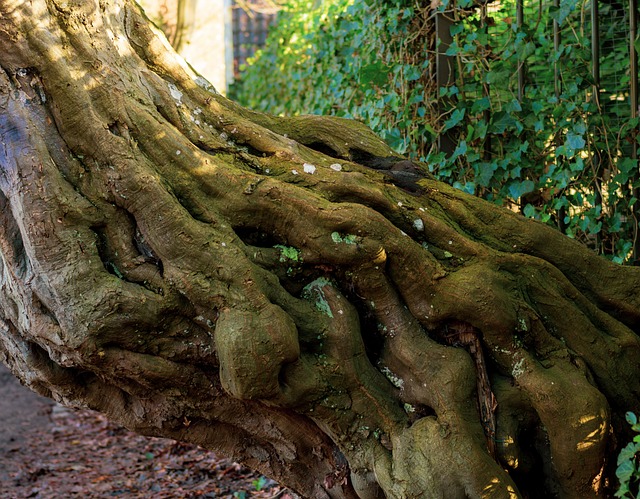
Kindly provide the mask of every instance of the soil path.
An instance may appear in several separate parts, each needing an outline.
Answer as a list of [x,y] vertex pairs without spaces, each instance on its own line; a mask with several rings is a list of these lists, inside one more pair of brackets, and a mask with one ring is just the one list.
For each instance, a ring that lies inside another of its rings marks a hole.
[[234,499],[263,498],[300,499],[296,495],[271,480],[256,474],[250,470],[198,447],[163,439],[142,437],[110,423],[100,414],[90,411],[77,411],[65,408],[27,389],[0,363],[0,499],[63,499],[72,498],[95,499],[118,497],[147,499],[200,498]]
[[[6,485],[10,480],[10,474],[15,471],[19,460],[24,458],[21,453],[31,433],[50,424],[49,415],[54,402],[38,395],[22,386],[19,382],[4,365],[0,363],[0,492],[3,492]],[[0,493],[0,497],[9,497],[11,496]]]

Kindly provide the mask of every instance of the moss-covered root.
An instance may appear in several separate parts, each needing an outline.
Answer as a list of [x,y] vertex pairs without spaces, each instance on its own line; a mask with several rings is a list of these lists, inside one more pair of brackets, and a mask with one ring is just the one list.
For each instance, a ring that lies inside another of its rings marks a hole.
[[376,475],[388,498],[430,497],[441,497],[455,499],[463,497],[504,498],[515,498],[520,497],[515,485],[501,467],[490,458],[488,454],[463,435],[442,424],[435,417],[427,417],[417,420],[413,425],[392,438],[393,449],[391,453],[379,452],[375,458],[374,467]]
[[517,384],[526,394],[539,417],[548,437],[552,461],[554,480],[562,497],[588,498],[598,496],[601,488],[600,478],[602,474],[608,448],[610,444],[610,419],[609,408],[606,398],[592,385],[585,378],[583,373],[569,362],[557,361],[554,366],[544,367],[527,354],[522,354],[521,360],[514,368],[514,374]]

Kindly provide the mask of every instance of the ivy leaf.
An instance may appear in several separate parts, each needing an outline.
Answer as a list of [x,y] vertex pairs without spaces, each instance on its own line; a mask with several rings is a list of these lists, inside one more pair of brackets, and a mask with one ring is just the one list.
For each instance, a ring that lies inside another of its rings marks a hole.
[[481,186],[486,187],[490,185],[492,179],[497,168],[496,161],[490,163],[484,162],[474,165],[474,169],[476,174],[476,182]]
[[502,134],[508,129],[514,129],[516,126],[516,121],[514,117],[508,113],[502,111],[495,113],[492,118],[492,122],[490,126],[490,131],[493,133]]
[[374,86],[383,87],[388,81],[388,76],[390,72],[390,68],[380,61],[376,61],[361,68],[359,74],[359,81],[362,86]]
[[[628,175],[637,168],[638,163],[638,159],[626,158],[621,158],[617,163],[618,170],[626,175]],[[626,413],[629,414],[631,413]]]
[[621,482],[628,482],[632,475],[634,474],[635,468],[632,460],[626,460],[619,465],[616,470],[616,475]]
[[490,102],[488,97],[485,97],[475,100],[472,106],[471,111],[472,114],[477,114],[481,112],[490,108]]
[[572,132],[568,132],[565,141],[564,145],[567,150],[565,155],[568,157],[573,157],[576,150],[580,150],[585,147],[586,143],[582,135],[579,135]]
[[524,208],[523,212],[526,217],[530,218],[534,218],[536,214],[536,210],[535,209],[532,205],[528,203]]
[[460,33],[464,30],[464,23],[460,22],[450,26],[450,32],[451,36],[454,36]]
[[414,81],[419,79],[421,75],[420,71],[417,67],[409,65],[404,66],[404,75],[406,80],[409,81]]
[[522,111],[522,107],[517,99],[512,99],[511,101],[506,103],[504,106],[504,110],[509,113]]
[[445,121],[443,131],[446,131],[454,127],[460,123],[464,117],[466,109],[455,109],[449,118]]
[[549,8],[549,13],[551,18],[557,21],[559,25],[562,25],[571,12],[575,11],[577,0],[561,0],[559,7],[553,6]]
[[491,84],[503,84],[504,82],[509,80],[510,73],[506,70],[493,70],[486,72],[485,77],[486,83]]
[[456,56],[460,50],[458,46],[455,41],[447,48],[446,52],[445,50],[445,55],[450,56]]
[[416,104],[424,101],[424,98],[422,94],[416,93],[418,94],[414,94],[409,100],[408,103],[411,104]]
[[509,185],[509,192],[511,196],[515,199],[519,198],[525,194],[532,192],[534,190],[535,186],[534,182],[530,180],[525,180],[521,182],[516,181]]
[[455,150],[450,159],[450,161],[453,161],[458,157],[465,154],[467,151],[467,145],[466,141],[462,140],[458,145]]
[[538,115],[544,108],[544,104],[542,102],[538,101],[534,101],[533,103],[532,101],[532,109],[534,113],[534,114]]

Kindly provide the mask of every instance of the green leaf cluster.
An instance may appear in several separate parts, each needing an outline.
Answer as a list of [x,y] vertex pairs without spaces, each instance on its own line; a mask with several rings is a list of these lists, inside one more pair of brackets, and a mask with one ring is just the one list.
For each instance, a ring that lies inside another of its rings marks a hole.
[[640,455],[640,424],[635,414],[631,412],[626,412],[626,419],[634,432],[638,433],[628,445],[623,448],[618,456],[617,463],[616,475],[620,483],[619,487],[615,495],[616,497],[631,498],[640,498],[640,470],[638,466]]
[[[640,187],[639,165],[630,152],[637,139],[638,119],[630,117],[627,90],[629,51],[627,41],[628,12],[615,3],[600,4],[600,84],[597,88],[592,72],[591,49],[590,0],[561,0],[558,6],[548,0],[525,3],[525,22],[517,25],[515,0],[505,0],[489,12],[466,0],[447,0],[435,9],[428,2],[355,0],[288,0],[263,50],[257,53],[231,95],[243,104],[255,109],[283,115],[310,114],[336,115],[364,121],[399,153],[424,162],[435,176],[458,188],[557,227],[620,264],[629,258],[636,223],[634,191]],[[439,11],[453,21],[448,30],[453,42],[444,50],[454,69],[453,83],[438,89],[436,75],[436,52],[440,48],[434,23]],[[558,24],[559,44],[554,41],[553,23]],[[443,138],[455,145],[449,150],[440,146]],[[519,92],[519,77],[524,81],[524,91]]]

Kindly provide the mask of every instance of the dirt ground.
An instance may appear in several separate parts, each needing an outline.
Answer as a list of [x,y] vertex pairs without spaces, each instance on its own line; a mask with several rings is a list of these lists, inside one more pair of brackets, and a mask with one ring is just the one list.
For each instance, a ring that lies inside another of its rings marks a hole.
[[163,439],[142,437],[110,423],[100,414],[89,411],[77,411],[65,408],[24,388],[4,366],[0,363],[0,498],[14,499],[33,498],[39,499],[96,498],[219,498],[230,499],[263,498],[299,499],[299,497],[276,483],[226,459],[197,447]]

